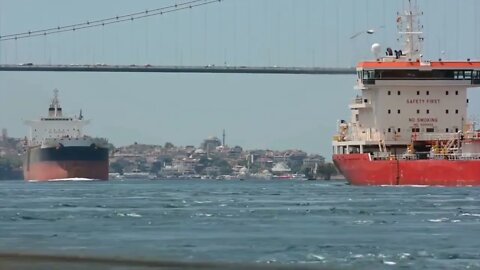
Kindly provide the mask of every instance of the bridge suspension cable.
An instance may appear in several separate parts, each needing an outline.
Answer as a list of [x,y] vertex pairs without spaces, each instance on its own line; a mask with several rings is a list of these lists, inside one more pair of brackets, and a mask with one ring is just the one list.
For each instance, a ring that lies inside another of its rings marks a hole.
[[221,0],[193,0],[158,8],[152,9],[148,9],[144,11],[127,14],[108,18],[100,19],[73,24],[37,30],[4,35],[0,35],[0,41],[16,40],[61,33],[64,32],[76,31],[96,27],[100,27],[128,21],[133,21],[139,19],[171,13],[187,9],[190,9],[223,1]]

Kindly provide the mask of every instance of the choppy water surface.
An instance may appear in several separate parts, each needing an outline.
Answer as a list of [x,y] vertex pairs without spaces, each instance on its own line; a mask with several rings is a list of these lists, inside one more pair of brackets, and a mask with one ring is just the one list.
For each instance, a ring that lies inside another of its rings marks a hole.
[[342,182],[240,181],[165,181],[157,181],[24,183],[20,181],[0,181],[0,252],[28,252],[58,254],[76,254],[110,256],[123,256],[131,258],[155,258],[186,261],[252,262],[276,263],[354,269],[480,269],[480,188],[406,187],[356,187],[346,185]]

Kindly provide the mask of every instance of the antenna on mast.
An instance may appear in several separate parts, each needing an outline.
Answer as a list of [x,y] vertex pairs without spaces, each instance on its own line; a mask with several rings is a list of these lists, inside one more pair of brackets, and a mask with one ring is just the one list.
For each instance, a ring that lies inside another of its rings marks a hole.
[[414,2],[412,4],[412,0],[408,0],[408,9],[402,13],[398,13],[397,22],[397,27],[399,31],[399,34],[403,40],[403,52],[406,57],[409,61],[416,61],[420,59],[422,55],[422,44],[424,40],[422,35],[423,25],[420,24],[419,17],[424,13],[419,11],[417,0],[413,0]]
[[60,106],[60,104],[58,96],[59,90],[55,88],[53,91],[54,92],[54,96],[52,99],[49,109],[49,117],[61,117],[62,115],[62,109]]

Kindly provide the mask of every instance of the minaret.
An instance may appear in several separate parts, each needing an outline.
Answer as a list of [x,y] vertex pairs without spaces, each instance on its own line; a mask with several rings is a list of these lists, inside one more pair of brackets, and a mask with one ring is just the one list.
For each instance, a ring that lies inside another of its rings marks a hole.
[[3,128],[2,131],[1,138],[0,136],[0,141],[6,141],[8,137],[7,129],[5,128]]
[[225,147],[225,140],[226,134],[225,133],[225,129],[223,129],[222,142],[222,146]]

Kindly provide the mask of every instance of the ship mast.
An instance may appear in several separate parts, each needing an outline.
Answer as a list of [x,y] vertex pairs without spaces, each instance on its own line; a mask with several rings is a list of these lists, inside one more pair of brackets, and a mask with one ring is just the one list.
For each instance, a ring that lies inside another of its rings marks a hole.
[[397,13],[397,27],[399,31],[399,34],[403,40],[403,55],[410,61],[415,61],[419,60],[422,56],[422,44],[424,40],[422,31],[423,27],[420,23],[419,17],[424,13],[420,12],[417,4],[417,0],[408,0],[408,9],[403,12],[403,14]]
[[62,117],[62,108],[60,107],[60,103],[58,97],[59,90],[58,89],[54,89],[54,96],[50,105],[49,110],[49,117]]

